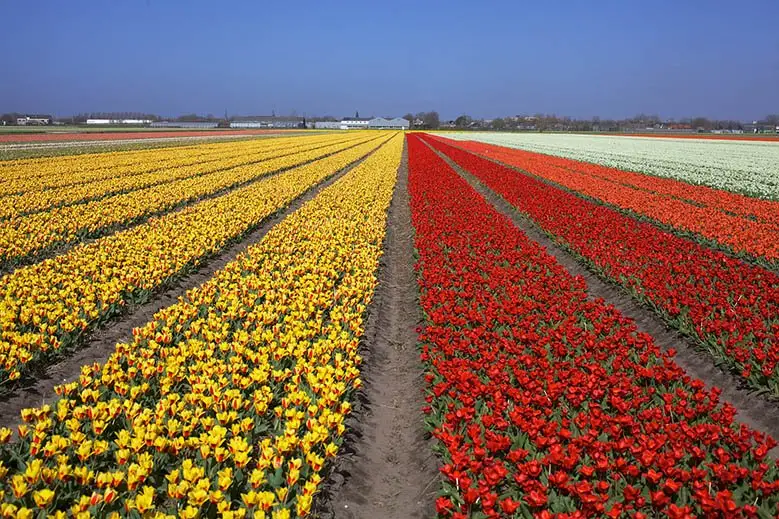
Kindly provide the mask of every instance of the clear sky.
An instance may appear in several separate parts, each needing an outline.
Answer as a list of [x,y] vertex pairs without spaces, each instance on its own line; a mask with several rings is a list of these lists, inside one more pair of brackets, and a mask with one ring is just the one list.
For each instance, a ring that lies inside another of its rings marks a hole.
[[41,112],[62,115],[94,111],[141,111],[169,115],[188,113],[239,114],[292,113],[315,115],[401,115],[407,112],[437,110],[444,119],[464,113],[481,118],[540,112],[577,117],[626,117],[642,112],[677,118],[697,115],[748,120],[779,111],[779,0],[503,0],[499,1],[369,0],[268,1],[166,0],[0,0],[0,111]]

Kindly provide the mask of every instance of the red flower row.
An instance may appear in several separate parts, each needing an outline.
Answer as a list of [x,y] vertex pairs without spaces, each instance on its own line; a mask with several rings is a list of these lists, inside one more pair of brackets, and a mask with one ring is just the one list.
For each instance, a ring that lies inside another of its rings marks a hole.
[[630,517],[738,517],[774,516],[779,510],[779,467],[764,458],[775,442],[733,421],[734,409],[718,402],[718,393],[689,378],[670,358],[662,355],[649,337],[636,331],[635,324],[601,301],[587,301],[585,282],[568,274],[553,258],[498,213],[414,134],[408,136],[412,220],[416,231],[417,271],[426,323],[419,331],[428,388],[428,425],[441,447],[445,480],[437,505],[439,516],[453,518],[531,516],[539,518]]
[[530,216],[542,229],[597,269],[605,276],[629,290],[639,299],[649,304],[678,329],[698,339],[720,360],[730,366],[753,386],[779,394],[779,275],[761,267],[750,265],[687,239],[674,235],[646,222],[638,221],[613,209],[551,186],[537,179],[437,140],[430,139],[431,143],[522,212]]
[[775,261],[779,259],[779,202],[754,198],[705,186],[695,186],[677,180],[630,172],[568,159],[477,142],[440,139],[448,143],[522,169],[576,191],[624,209],[630,210],[660,222],[723,244],[735,251]]

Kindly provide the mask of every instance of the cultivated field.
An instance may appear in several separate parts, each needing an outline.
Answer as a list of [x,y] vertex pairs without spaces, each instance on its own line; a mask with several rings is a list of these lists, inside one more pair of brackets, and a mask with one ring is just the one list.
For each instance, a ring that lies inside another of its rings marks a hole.
[[265,517],[382,518],[775,517],[779,515],[779,469],[775,437],[779,430],[779,142],[481,133],[443,134],[349,131],[54,157],[0,161],[0,513],[4,517]]
[[161,129],[157,130],[141,129],[126,130],[103,128],[73,128],[59,131],[39,131],[34,130],[26,131],[0,131],[0,144],[15,143],[19,144],[28,143],[43,143],[85,141],[120,140],[148,139],[153,138],[171,138],[249,135],[258,135],[280,133],[280,131],[271,129],[243,130],[216,129],[204,130],[174,129]]
[[621,136],[607,136],[564,134],[521,133],[511,134],[489,133],[447,133],[447,137],[488,143],[603,165],[619,169],[679,180],[768,199],[779,200],[779,179],[775,168],[779,161],[779,142],[744,140],[713,140],[689,138]]

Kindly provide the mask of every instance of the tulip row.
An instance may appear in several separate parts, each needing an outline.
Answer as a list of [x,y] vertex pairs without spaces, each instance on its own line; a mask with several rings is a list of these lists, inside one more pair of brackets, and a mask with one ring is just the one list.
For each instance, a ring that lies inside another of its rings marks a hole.
[[[327,460],[338,452],[351,393],[360,384],[358,346],[363,330],[363,315],[374,291],[388,208],[404,141],[397,135],[356,168],[272,229],[263,240],[177,303],[159,312],[146,326],[136,329],[131,344],[120,344],[104,366],[85,366],[78,381],[58,387],[61,398],[52,405],[24,411],[17,442],[0,447],[0,511],[3,515],[68,513],[80,517],[246,517],[283,519],[308,515]],[[9,441],[11,430],[0,431],[0,440]]]
[[680,230],[686,231],[723,245],[735,252],[765,258],[772,262],[779,260],[779,202],[752,198],[703,186],[695,186],[678,181],[634,173],[526,151],[467,141],[448,141],[459,147],[510,165],[588,196]]
[[[255,139],[238,142],[230,142],[191,144],[165,148],[156,148],[71,155],[0,162],[0,196],[67,186],[124,176],[129,171],[136,173],[143,173],[174,165],[187,165],[195,163],[193,159],[205,160],[209,156],[234,148],[244,150],[268,145],[273,139]],[[289,141],[289,137],[276,142]]]
[[348,148],[377,137],[364,135],[323,147],[314,146],[306,150],[269,159],[259,163],[245,165],[150,187],[81,204],[55,208],[49,211],[10,219],[0,222],[0,262],[12,264],[27,258],[39,256],[56,246],[73,243],[86,238],[96,237],[133,224],[148,217],[257,179],[277,171],[299,165]]
[[540,228],[587,262],[606,278],[625,287],[638,299],[650,306],[677,329],[693,337],[719,361],[729,366],[754,387],[779,395],[779,343],[776,339],[779,331],[779,274],[758,266],[753,266],[644,222],[638,221],[613,209],[582,198],[519,172],[438,141],[432,144],[537,223]]
[[473,140],[587,162],[627,171],[633,171],[686,182],[773,200],[779,200],[779,184],[775,183],[776,165],[779,161],[779,141],[769,142],[722,140],[691,140],[588,135],[517,133],[510,134],[469,132],[460,134],[451,133],[446,136],[459,140]]
[[[167,161],[163,164],[151,161],[130,167],[122,167],[120,176],[62,187],[36,191],[30,191],[0,198],[0,219],[15,217],[56,207],[103,198],[110,195],[123,193],[162,184],[255,163],[305,150],[311,150],[339,142],[331,136],[326,137],[313,137],[241,142],[237,144],[227,145],[216,153],[205,154],[196,148],[188,155],[176,161]],[[106,160],[106,168],[110,167],[110,160]]]
[[774,517],[779,510],[779,467],[765,457],[775,442],[734,421],[734,408],[718,403],[718,392],[689,377],[627,318],[601,300],[588,300],[584,281],[569,274],[549,254],[503,217],[416,136],[409,136],[409,153],[411,208],[419,259],[417,267],[425,324],[419,331],[428,388],[427,421],[443,458],[443,486],[436,507],[440,517],[534,517],[538,518],[633,517]]
[[[179,146],[172,148],[132,150],[50,157],[4,161],[0,162],[0,197],[27,192],[63,187],[121,176],[128,169],[144,172],[184,159],[191,159],[198,149],[202,155],[207,156],[216,152],[213,144],[203,144],[195,146]],[[76,159],[83,156],[81,161]],[[192,163],[188,160],[185,164]]]
[[192,269],[299,196],[308,189],[377,148],[384,139],[374,140],[276,176],[259,181],[225,195],[193,205],[181,211],[153,219],[142,225],[75,248],[64,254],[30,266],[20,268],[0,280],[0,328],[4,331],[0,343],[0,384],[19,378],[34,366],[48,361],[74,346],[86,332],[120,312],[126,304],[146,300],[154,290]]

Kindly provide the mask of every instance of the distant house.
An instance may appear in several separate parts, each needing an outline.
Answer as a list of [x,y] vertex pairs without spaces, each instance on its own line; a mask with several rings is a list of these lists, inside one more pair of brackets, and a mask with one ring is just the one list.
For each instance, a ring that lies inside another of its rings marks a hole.
[[16,121],[17,125],[24,125],[28,126],[33,125],[47,125],[51,124],[52,117],[47,115],[29,115],[27,116],[18,117]]
[[340,129],[367,129],[370,122],[372,118],[365,118],[354,117],[350,118],[344,118],[340,123]]
[[668,130],[681,131],[693,131],[693,127],[689,124],[681,123],[669,123],[665,126]]
[[305,117],[289,116],[278,116],[272,115],[270,116],[258,116],[236,117],[230,123],[230,128],[285,128],[289,129],[294,128],[306,128]]
[[337,121],[317,121],[313,123],[315,129],[340,129],[341,122]]

